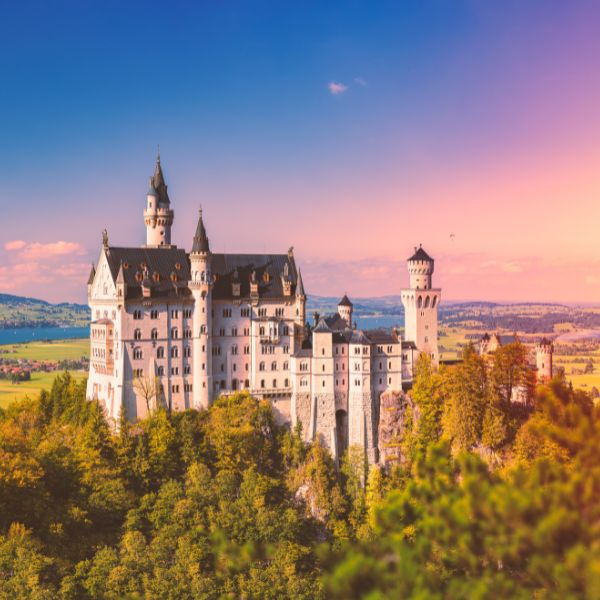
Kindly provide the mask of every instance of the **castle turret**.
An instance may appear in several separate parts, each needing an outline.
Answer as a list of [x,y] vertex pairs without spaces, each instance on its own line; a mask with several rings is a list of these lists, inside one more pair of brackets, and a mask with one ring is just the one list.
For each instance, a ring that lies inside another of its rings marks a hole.
[[189,286],[194,298],[193,326],[192,330],[193,368],[193,402],[195,408],[208,408],[212,400],[212,360],[211,356],[212,296],[213,277],[211,271],[211,254],[208,239],[203,221],[202,211],[201,209],[190,255],[191,275]]
[[348,328],[352,328],[352,322],[353,304],[349,299],[345,293],[343,297],[337,305],[338,313],[346,322]]
[[434,271],[434,261],[420,245],[408,260],[409,282],[409,288],[402,290],[401,295],[405,313],[405,340],[414,342],[419,351],[429,353],[435,365],[439,363],[438,340],[438,307],[441,297],[441,289],[432,289],[432,275]]
[[546,382],[551,380],[553,375],[553,350],[554,350],[552,342],[546,338],[543,338],[535,347],[536,358],[537,376],[539,382]]
[[146,199],[146,207],[144,211],[144,219],[146,227],[146,246],[150,247],[171,246],[171,228],[174,217],[174,213],[170,206],[170,201],[160,162],[160,155],[158,155],[154,174],[150,179],[149,188]]

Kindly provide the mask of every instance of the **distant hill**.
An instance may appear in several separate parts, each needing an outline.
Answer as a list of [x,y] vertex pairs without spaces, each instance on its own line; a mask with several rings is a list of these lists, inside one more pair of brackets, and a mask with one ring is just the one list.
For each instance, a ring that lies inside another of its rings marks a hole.
[[0,329],[27,327],[66,327],[87,326],[89,322],[89,308],[85,305],[69,303],[63,303],[53,304],[43,300],[6,294],[0,294]]

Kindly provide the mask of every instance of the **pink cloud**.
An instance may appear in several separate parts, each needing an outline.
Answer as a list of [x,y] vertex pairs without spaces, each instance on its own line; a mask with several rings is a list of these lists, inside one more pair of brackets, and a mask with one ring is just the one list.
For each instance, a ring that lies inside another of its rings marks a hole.
[[337,82],[332,81],[328,84],[328,88],[331,94],[336,95],[342,94],[343,93],[347,91],[347,86],[341,83],[337,83]]
[[56,256],[73,255],[81,255],[85,254],[85,249],[79,244],[74,242],[58,241],[51,243],[45,243],[34,242],[29,244],[22,249],[22,255],[27,258],[32,259],[41,259],[50,258]]
[[25,247],[27,243],[23,240],[14,240],[5,243],[4,248],[9,251],[19,250]]

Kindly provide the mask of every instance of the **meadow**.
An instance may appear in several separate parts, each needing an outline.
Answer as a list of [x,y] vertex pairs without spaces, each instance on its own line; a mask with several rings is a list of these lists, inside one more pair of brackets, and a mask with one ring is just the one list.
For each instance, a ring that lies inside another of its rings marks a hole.
[[[77,339],[73,340],[57,340],[49,342],[33,342],[22,344],[0,345],[0,358],[11,359],[26,359],[32,361],[46,361],[59,362],[63,360],[78,360],[89,355],[89,341],[85,339]],[[15,383],[5,379],[0,379],[0,408],[4,408],[14,401],[28,397],[34,397],[43,389],[49,389],[52,385],[57,372],[32,372],[30,381]],[[87,373],[83,371],[72,371],[72,376],[77,379],[83,379]]]

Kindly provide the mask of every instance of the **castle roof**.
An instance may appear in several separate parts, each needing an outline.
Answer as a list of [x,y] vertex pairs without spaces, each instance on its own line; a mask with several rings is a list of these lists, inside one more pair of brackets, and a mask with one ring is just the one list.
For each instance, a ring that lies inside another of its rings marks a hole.
[[280,299],[285,297],[283,281],[288,280],[291,285],[291,295],[302,295],[300,282],[293,255],[285,254],[211,254],[211,266],[215,279],[212,295],[213,299],[225,300],[234,298],[232,291],[232,284],[236,270],[240,289],[240,295],[237,299],[250,296],[250,279],[254,271],[255,279],[258,285],[259,298]]
[[331,333],[331,330],[327,324],[325,319],[323,318],[322,318],[313,330],[313,333]]
[[202,209],[200,209],[199,213],[199,217],[197,225],[196,232],[193,239],[193,243],[191,251],[193,253],[206,252],[210,252],[209,241],[206,232],[205,227],[203,222]]
[[345,293],[343,297],[338,304],[338,306],[347,306],[352,307],[353,305],[351,301],[349,299]]
[[320,319],[325,321],[330,329],[338,331],[348,329],[350,328],[350,324],[346,322],[347,321],[338,314],[340,313],[333,313],[322,317],[324,318]]
[[111,247],[106,248],[105,253],[112,277],[115,282],[122,277],[126,286],[126,299],[142,298],[142,285],[145,271],[149,278],[143,282],[151,287],[151,297],[164,297],[189,295],[187,284],[190,278],[190,269],[187,255],[184,250],[172,247],[142,248]]
[[92,264],[91,267],[90,273],[88,279],[88,285],[94,284],[93,283],[96,272],[94,264]]
[[300,269],[298,269],[298,276],[296,290],[296,295],[301,297],[305,297],[303,282]]
[[170,205],[170,200],[168,195],[167,188],[161,166],[160,160],[160,156],[158,154],[154,173],[151,180],[151,188],[155,191],[160,203]]
[[407,261],[424,261],[433,262],[433,258],[428,255],[421,245],[417,249],[415,246],[415,251],[413,255]]

